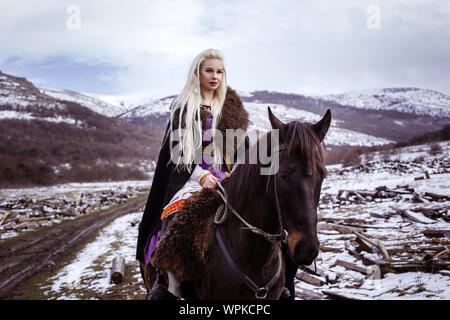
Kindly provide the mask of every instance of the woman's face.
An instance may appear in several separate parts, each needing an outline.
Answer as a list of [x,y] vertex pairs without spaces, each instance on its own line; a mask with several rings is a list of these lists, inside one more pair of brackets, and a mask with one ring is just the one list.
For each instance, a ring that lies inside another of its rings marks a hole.
[[221,83],[223,78],[224,68],[221,59],[209,58],[204,60],[200,67],[200,86],[202,91],[213,91],[217,89]]

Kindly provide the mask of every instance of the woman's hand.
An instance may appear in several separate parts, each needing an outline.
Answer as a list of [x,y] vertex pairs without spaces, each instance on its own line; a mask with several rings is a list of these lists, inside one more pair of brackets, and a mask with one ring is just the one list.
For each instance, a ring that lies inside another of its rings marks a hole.
[[202,187],[203,186],[205,188],[214,188],[219,180],[219,179],[214,176],[215,175],[209,174],[203,181]]

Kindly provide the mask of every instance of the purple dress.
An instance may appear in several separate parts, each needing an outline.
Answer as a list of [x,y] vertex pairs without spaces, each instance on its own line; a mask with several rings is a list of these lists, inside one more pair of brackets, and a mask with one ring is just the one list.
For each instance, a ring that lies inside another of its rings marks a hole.
[[[215,170],[212,165],[213,161],[213,157],[214,158],[212,154],[202,154],[202,161],[199,165],[202,169],[207,170],[210,172],[217,178],[221,181],[225,178],[225,173],[227,172],[226,167],[227,166],[223,165],[222,166],[221,170]],[[208,113],[207,116],[207,123],[205,127],[204,129],[203,127],[202,145],[204,148],[212,143],[213,140],[211,135],[209,135],[209,139],[208,140],[205,136],[205,132],[206,130],[210,130],[212,126],[212,114]]]
[[[221,181],[225,178],[225,173],[227,172],[226,165],[222,165],[221,170],[214,170],[212,163],[213,163],[213,154],[202,154],[202,161],[199,165],[202,169],[207,170],[213,174],[217,178]],[[156,250],[157,244],[161,235],[161,231],[151,237],[146,246],[144,250],[144,256],[145,264],[150,264],[152,255],[155,250]],[[204,148],[211,144],[213,140],[212,139],[211,134],[208,140],[205,134],[205,130],[210,130],[212,126],[212,114],[208,112],[206,125],[202,131],[202,145]]]

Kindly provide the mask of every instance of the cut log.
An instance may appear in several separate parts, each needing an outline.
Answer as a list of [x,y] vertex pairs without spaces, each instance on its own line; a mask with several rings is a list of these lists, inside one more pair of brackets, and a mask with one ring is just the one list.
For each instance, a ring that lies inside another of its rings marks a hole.
[[347,269],[359,272],[363,274],[368,274],[369,269],[365,266],[350,262],[338,259],[337,259],[335,263],[335,265],[341,266]]
[[124,257],[120,256],[117,256],[113,259],[112,264],[111,275],[111,279],[115,284],[119,284],[122,283],[125,272],[125,261]]
[[320,251],[325,252],[334,252],[338,253],[343,252],[343,249],[339,247],[326,246],[326,245],[321,244],[320,247]]
[[420,212],[416,212],[409,210],[404,210],[403,213],[403,215],[413,221],[421,223],[428,224],[436,223],[437,222],[433,220],[426,217],[421,213]]
[[387,219],[391,217],[391,214],[383,214],[371,212],[370,215],[371,217],[378,218]]
[[422,232],[426,237],[437,237],[437,238],[441,237],[445,237],[446,232],[447,233],[450,233],[450,229],[427,229]]
[[373,300],[373,299],[367,296],[359,296],[352,293],[342,292],[343,291],[329,290],[321,290],[322,293],[328,296],[333,299],[342,300]]
[[384,266],[385,268],[388,264],[387,262],[381,259],[379,259],[370,255],[371,254],[364,254],[362,257],[363,262],[369,265],[377,265],[381,267],[383,267],[383,271],[385,269]]
[[382,255],[386,261],[386,262],[391,263],[391,259],[388,252],[386,248],[381,240],[378,240],[377,243],[377,247],[379,248]]
[[377,265],[372,265],[368,267],[367,273],[365,278],[369,280],[377,280],[381,278],[381,270],[379,266]]
[[431,198],[438,199],[449,199],[450,197],[447,196],[434,193],[427,192],[426,191],[425,196],[433,197]]
[[445,276],[449,276],[450,278],[450,271],[448,270],[443,270],[439,271],[439,273]]
[[363,250],[367,252],[371,253],[375,252],[375,248],[377,247],[377,244],[363,235],[358,232],[355,232],[356,236],[357,236],[356,241],[359,245],[359,251],[361,251]]
[[404,190],[394,189],[395,190],[391,190],[389,191],[394,192],[401,195],[408,195],[412,193],[412,192],[408,190]]
[[356,232],[360,232],[364,231],[363,229],[359,228],[345,226],[332,223],[318,223],[318,227],[317,225],[318,230],[335,230],[343,234],[347,234]]
[[8,216],[10,212],[6,212],[2,217],[0,220],[0,226],[1,226]]
[[24,222],[39,221],[46,220],[50,220],[50,218],[48,217],[25,217],[21,218],[18,218],[17,221],[19,223]]
[[324,278],[312,275],[300,270],[298,270],[296,276],[296,278],[300,280],[316,286],[320,286],[326,283],[326,281]]
[[365,197],[364,197],[360,194],[358,193],[360,192],[355,192],[356,197],[362,202],[363,202],[363,203],[367,201]]
[[310,264],[312,265],[304,266],[300,266],[300,269],[310,274],[314,275],[323,280],[327,283],[335,283],[337,278],[337,275],[333,272],[325,269],[321,267],[314,264]]
[[362,196],[366,197],[368,196],[372,198],[376,197],[377,195],[377,191],[371,191],[363,190],[359,190],[358,193]]
[[319,293],[317,293],[311,290],[295,288],[295,297],[296,297],[302,300],[321,300],[323,297],[323,295]]
[[339,190],[338,195],[338,197],[337,198],[341,200],[347,200],[349,195],[349,192],[345,190]]
[[396,272],[400,273],[405,272],[417,272],[422,271],[433,272],[437,272],[443,270],[450,270],[450,261],[446,261],[438,259],[434,259],[425,263],[421,262],[400,262],[394,263],[389,267]]

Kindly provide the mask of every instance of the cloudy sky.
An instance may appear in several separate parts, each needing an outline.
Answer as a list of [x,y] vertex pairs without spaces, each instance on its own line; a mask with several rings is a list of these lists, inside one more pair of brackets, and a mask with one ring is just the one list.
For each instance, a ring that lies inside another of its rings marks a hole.
[[146,93],[158,96],[178,93],[183,87],[191,61],[201,51],[207,48],[218,48],[225,54],[229,85],[241,91],[270,90],[308,94],[325,94],[364,90],[374,88],[408,86],[433,89],[450,95],[450,1],[440,0],[339,1],[305,0],[250,1],[240,0],[68,0],[0,0],[0,71],[24,77],[40,85],[84,92],[110,94],[129,94]]

